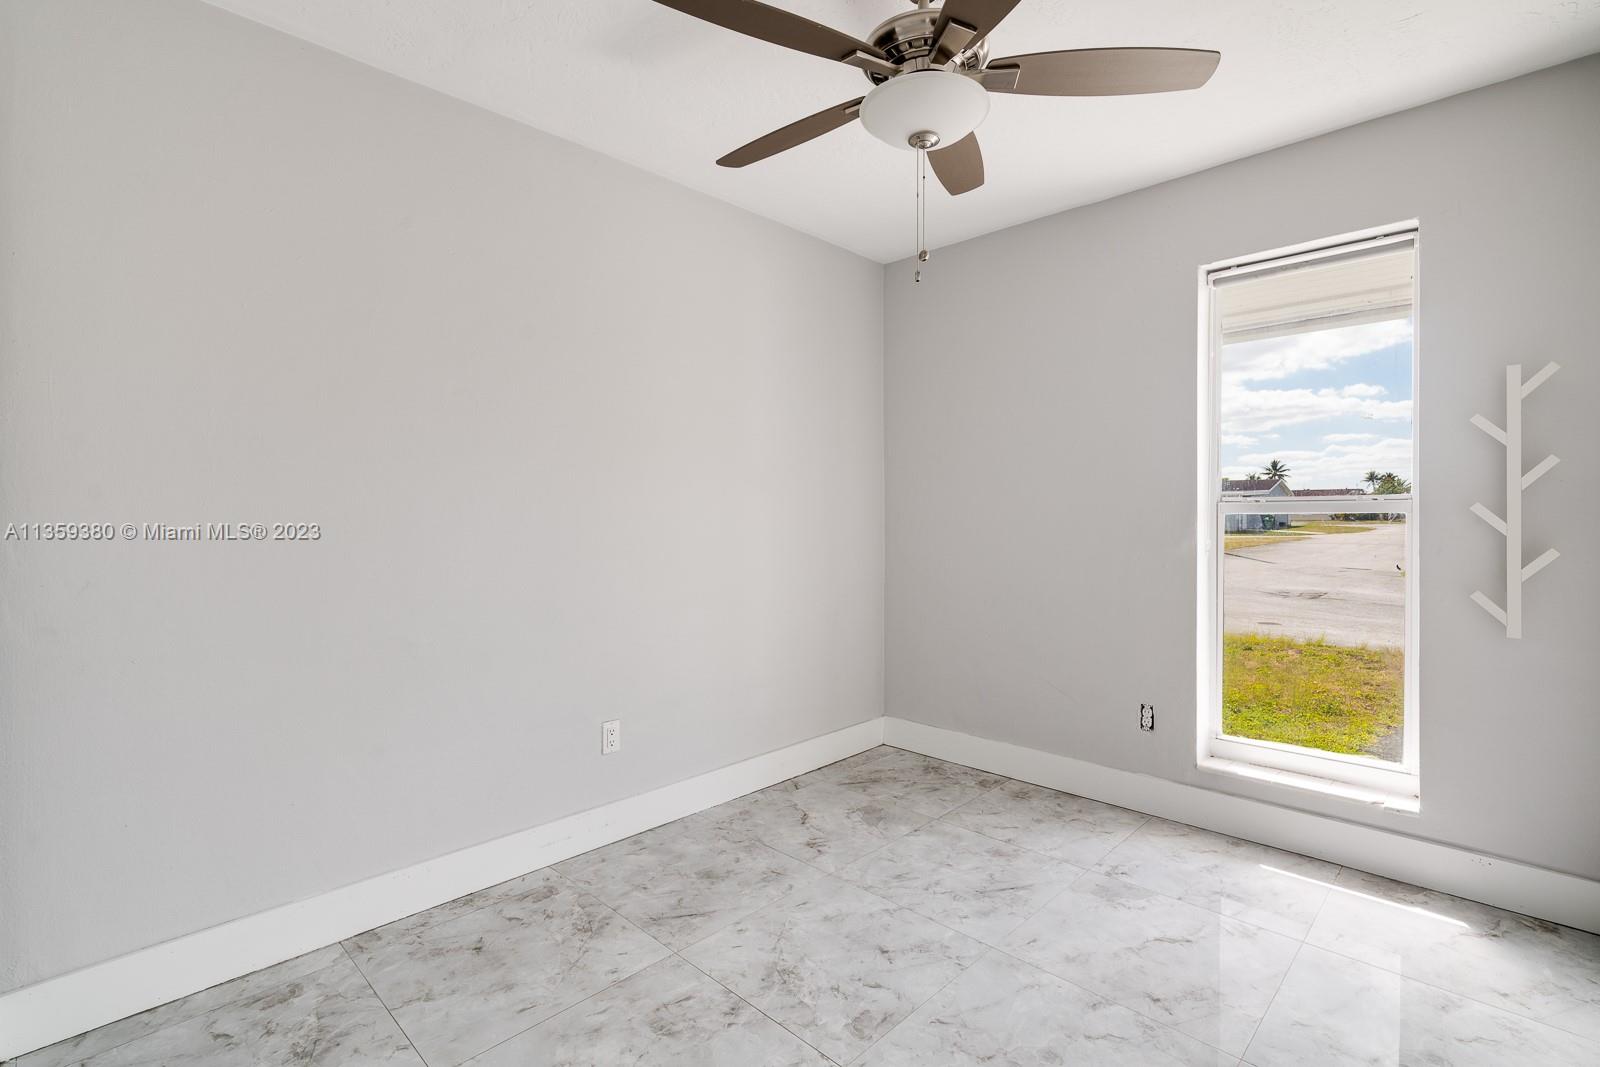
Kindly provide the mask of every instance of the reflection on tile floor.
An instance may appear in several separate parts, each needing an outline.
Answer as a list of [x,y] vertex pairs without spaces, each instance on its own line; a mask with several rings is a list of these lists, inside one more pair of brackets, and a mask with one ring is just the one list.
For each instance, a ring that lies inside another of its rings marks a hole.
[[883,746],[812,773],[22,1057],[17,1067],[244,1064],[542,1067],[549,1065],[669,1064],[785,1067],[1072,1063],[1276,1067],[1281,1064],[1600,1065],[1600,938],[1416,887]]

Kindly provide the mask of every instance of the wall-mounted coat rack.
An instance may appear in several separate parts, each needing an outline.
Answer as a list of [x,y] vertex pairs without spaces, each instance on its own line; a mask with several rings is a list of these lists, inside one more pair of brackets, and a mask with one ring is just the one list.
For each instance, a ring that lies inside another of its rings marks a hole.
[[1505,537],[1506,579],[1505,606],[1501,607],[1481,591],[1473,591],[1471,599],[1503,625],[1508,638],[1522,638],[1522,586],[1530,578],[1558,558],[1559,552],[1552,547],[1527,564],[1523,564],[1523,493],[1559,462],[1555,455],[1549,455],[1525,473],[1522,469],[1522,401],[1560,369],[1556,362],[1550,362],[1524,383],[1519,363],[1506,367],[1506,422],[1503,429],[1480,414],[1473,415],[1470,422],[1505,446],[1506,496],[1506,514],[1502,519],[1480,503],[1474,503],[1470,510]]

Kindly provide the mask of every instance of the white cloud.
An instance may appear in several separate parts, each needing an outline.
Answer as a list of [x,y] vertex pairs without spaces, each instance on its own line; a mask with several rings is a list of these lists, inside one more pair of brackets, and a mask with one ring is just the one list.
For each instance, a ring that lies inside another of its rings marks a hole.
[[1220,436],[1220,443],[1224,445],[1246,446],[1258,443],[1259,439],[1258,437],[1243,434],[1231,434],[1225,433]]
[[1410,320],[1391,320],[1371,324],[1320,331],[1226,346],[1222,354],[1222,377],[1224,384],[1282,379],[1303,371],[1328,369],[1338,363],[1365,355],[1409,340],[1413,334]]
[[1348,443],[1375,440],[1379,435],[1372,433],[1332,433],[1323,435],[1322,440],[1326,444]]
[[1342,387],[1340,395],[1350,397],[1375,397],[1385,395],[1387,391],[1384,387],[1375,384],[1365,383],[1357,383]]
[[1239,462],[1223,470],[1224,476],[1239,477],[1258,471],[1275,458],[1290,468],[1289,482],[1293,488],[1360,488],[1365,471],[1394,472],[1408,481],[1412,479],[1412,440],[1406,437],[1392,437],[1363,442],[1334,443],[1320,450],[1287,450],[1275,453],[1257,453],[1239,456]]
[[1223,433],[1235,435],[1256,435],[1284,427],[1336,418],[1355,417],[1387,421],[1403,421],[1411,418],[1411,402],[1407,400],[1383,400],[1363,387],[1349,386],[1339,389],[1252,389],[1224,382],[1221,403]]

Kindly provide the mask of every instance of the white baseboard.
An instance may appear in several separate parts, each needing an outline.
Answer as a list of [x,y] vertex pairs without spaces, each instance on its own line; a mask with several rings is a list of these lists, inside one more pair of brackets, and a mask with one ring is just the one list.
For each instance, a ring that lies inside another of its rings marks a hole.
[[710,807],[883,743],[1334,862],[1600,934],[1600,882],[1350,822],[890,717],[862,723],[690,779],[310,898],[204,930],[0,996],[0,1059],[22,1054],[324,946],[447,901]]
[[1384,830],[1142,774],[1116,769],[888,716],[884,730],[884,743],[957,763],[1310,856],[1600,934],[1600,882]]
[[0,996],[0,1060],[22,1054],[330,944],[375,927],[752,792],[881,744],[884,720],[874,719],[667,786],[313,897],[187,935]]

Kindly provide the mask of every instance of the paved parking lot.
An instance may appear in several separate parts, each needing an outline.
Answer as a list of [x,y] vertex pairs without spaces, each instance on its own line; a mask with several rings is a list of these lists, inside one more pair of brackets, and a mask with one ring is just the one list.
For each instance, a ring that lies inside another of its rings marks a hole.
[[1268,545],[1230,550],[1223,556],[1225,589],[1224,620],[1226,632],[1276,634],[1304,639],[1321,638],[1338,645],[1403,646],[1405,577],[1402,571],[1406,530],[1403,524],[1382,524],[1369,532],[1313,535]]

